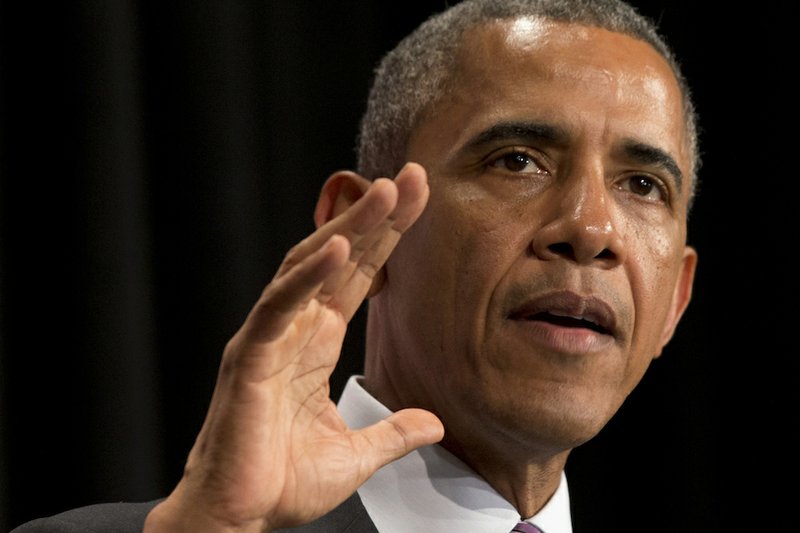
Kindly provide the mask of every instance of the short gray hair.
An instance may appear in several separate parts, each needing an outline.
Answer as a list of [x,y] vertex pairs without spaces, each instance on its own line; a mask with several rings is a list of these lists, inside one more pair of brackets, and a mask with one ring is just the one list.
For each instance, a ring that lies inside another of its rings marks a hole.
[[465,31],[475,26],[500,20],[527,17],[598,27],[631,36],[650,44],[670,65],[682,92],[686,131],[692,156],[691,199],[697,186],[697,175],[700,165],[696,113],[689,86],[671,49],[660,34],[654,22],[638,13],[635,8],[621,0],[463,0],[452,7],[429,18],[403,40],[381,60],[376,69],[365,112],[361,121],[357,142],[357,168],[360,173],[371,180],[381,176],[393,177],[406,162],[408,142],[413,129],[446,92],[448,79],[454,74],[453,60]]

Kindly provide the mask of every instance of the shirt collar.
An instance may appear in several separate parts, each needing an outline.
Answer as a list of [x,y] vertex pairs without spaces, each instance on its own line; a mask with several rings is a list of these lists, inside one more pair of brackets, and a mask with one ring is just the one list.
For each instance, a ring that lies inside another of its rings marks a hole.
[[[465,532],[508,533],[521,518],[514,507],[468,466],[438,444],[423,447],[383,467],[358,489],[358,493],[368,513],[381,533],[461,531]],[[351,429],[362,428],[380,421],[391,413],[388,409],[366,391],[359,383],[360,376],[353,376],[348,380],[338,403],[338,408],[345,421]],[[569,497],[565,474],[562,473],[561,483],[553,496],[537,515],[528,519],[546,533],[572,533]]]

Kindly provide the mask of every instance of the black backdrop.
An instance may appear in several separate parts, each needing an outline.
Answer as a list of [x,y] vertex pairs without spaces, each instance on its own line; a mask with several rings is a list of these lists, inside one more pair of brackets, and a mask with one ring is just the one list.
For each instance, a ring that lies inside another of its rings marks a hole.
[[[45,4],[0,3],[0,516],[0,531],[37,516],[100,501],[145,500],[165,495],[175,483],[208,404],[220,353],[288,248],[312,229],[311,211],[321,182],[334,170],[352,166],[354,140],[372,69],[382,53],[446,1],[368,2],[255,1],[166,2],[88,1]],[[798,365],[793,331],[797,288],[794,277],[796,171],[791,146],[779,142],[797,104],[784,72],[795,68],[782,47],[787,16],[769,2],[747,12],[705,1],[635,1],[644,13],[660,21],[693,84],[704,130],[703,184],[691,223],[690,241],[701,250],[695,298],[676,337],[611,424],[594,441],[574,451],[569,467],[578,531],[718,531],[737,517],[758,531],[786,531],[791,514],[790,497],[774,494],[776,482],[796,482]],[[347,374],[360,370],[363,312],[355,318],[332,388],[337,395]],[[579,526],[618,520],[614,527]]]

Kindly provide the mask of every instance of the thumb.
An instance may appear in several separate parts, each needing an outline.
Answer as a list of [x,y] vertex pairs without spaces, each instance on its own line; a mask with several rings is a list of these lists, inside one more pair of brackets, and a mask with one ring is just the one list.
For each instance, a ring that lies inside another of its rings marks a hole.
[[378,423],[359,430],[362,437],[358,451],[365,461],[364,467],[370,471],[364,473],[368,477],[383,466],[404,456],[414,450],[423,446],[439,442],[444,437],[444,428],[442,423],[436,415],[423,409],[415,408],[407,408],[394,413]]

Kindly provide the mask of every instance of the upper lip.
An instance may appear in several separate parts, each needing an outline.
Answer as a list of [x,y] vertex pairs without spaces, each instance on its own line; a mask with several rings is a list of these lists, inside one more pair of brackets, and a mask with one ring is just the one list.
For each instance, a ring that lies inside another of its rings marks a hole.
[[575,327],[587,327],[604,334],[616,335],[616,315],[612,307],[603,300],[595,296],[583,296],[570,291],[557,291],[526,300],[520,304],[513,306],[508,316],[511,320],[542,320],[554,322],[560,322],[567,326],[571,325]]

